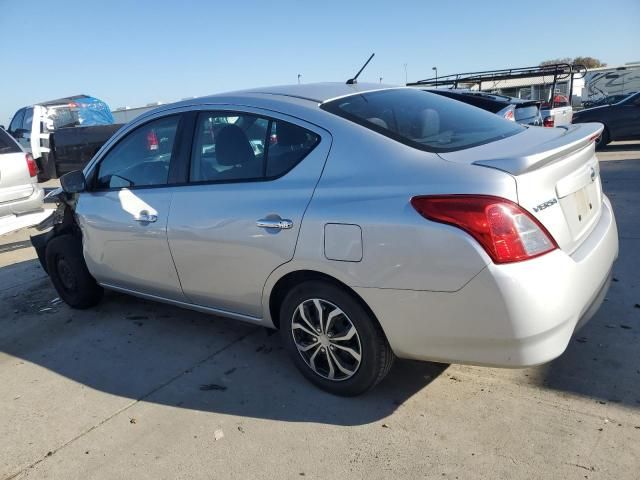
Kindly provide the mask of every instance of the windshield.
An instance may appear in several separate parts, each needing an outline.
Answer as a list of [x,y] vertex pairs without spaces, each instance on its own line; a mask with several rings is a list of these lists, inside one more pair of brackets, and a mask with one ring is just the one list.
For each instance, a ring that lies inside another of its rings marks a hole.
[[320,106],[325,110],[345,118],[414,148],[434,152],[448,152],[477,146],[514,135],[525,129],[520,125],[483,110],[464,103],[418,89],[400,88],[363,93],[334,100]]

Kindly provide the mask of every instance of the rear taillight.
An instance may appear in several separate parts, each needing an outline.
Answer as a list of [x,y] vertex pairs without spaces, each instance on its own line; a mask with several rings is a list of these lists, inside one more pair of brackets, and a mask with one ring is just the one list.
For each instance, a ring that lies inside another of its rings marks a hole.
[[543,121],[543,126],[546,127],[554,127],[554,118],[550,116],[546,117],[545,117]]
[[521,261],[537,257],[557,248],[557,244],[544,227],[530,214],[513,202],[499,197],[476,195],[441,195],[413,197],[411,203],[418,213],[429,220],[458,227],[468,233],[479,242],[495,263],[508,263]]
[[508,120],[515,121],[515,116],[513,110],[509,110],[504,114],[504,118]]
[[154,130],[150,130],[147,134],[147,147],[149,151],[151,151],[158,150],[159,146],[159,144],[157,136]]
[[27,164],[30,177],[34,177],[37,176],[38,171],[38,167],[31,154],[27,153],[25,156]]

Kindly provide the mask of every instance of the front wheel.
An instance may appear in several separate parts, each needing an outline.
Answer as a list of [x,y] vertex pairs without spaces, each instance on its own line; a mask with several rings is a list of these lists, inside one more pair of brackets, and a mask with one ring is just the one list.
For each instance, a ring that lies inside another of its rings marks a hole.
[[48,273],[60,298],[73,308],[84,309],[96,305],[102,299],[103,289],[96,282],[87,269],[82,252],[82,241],[75,236],[67,234],[55,237],[47,244],[45,256]]
[[327,282],[310,281],[301,284],[291,290],[284,300],[280,312],[280,326],[282,338],[293,361],[304,376],[318,387],[333,394],[344,396],[353,396],[361,394],[372,388],[386,376],[392,364],[394,356],[378,323],[353,295],[339,287]]

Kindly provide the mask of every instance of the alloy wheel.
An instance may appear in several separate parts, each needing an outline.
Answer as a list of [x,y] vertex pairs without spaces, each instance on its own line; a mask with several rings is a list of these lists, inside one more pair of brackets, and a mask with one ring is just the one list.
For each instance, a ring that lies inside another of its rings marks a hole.
[[299,353],[307,365],[318,375],[326,379],[334,381],[344,381],[355,375],[362,361],[362,346],[356,327],[349,318],[339,307],[323,299],[313,298],[304,301],[298,305],[293,314],[291,325],[291,331],[293,339]]

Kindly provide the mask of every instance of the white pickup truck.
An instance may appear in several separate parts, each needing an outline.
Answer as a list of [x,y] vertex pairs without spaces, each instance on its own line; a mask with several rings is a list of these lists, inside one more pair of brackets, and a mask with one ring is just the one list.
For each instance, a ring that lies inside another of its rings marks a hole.
[[569,98],[560,92],[556,91],[551,100],[542,103],[540,112],[543,120],[543,126],[547,127],[564,126],[572,124],[573,109],[570,103]]

